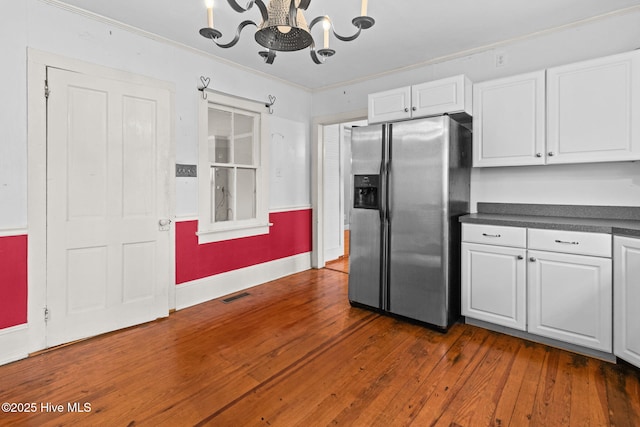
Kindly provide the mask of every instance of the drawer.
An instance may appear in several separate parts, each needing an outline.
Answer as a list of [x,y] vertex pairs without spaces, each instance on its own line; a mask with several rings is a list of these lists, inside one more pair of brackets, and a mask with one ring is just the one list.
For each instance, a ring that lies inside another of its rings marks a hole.
[[476,224],[465,224],[462,224],[462,240],[468,242],[504,246],[517,247],[526,248],[526,228]]
[[528,229],[528,248],[531,249],[557,252],[597,256],[602,257],[611,257],[612,251],[612,236],[608,234],[598,233],[581,232],[554,230],[534,229]]

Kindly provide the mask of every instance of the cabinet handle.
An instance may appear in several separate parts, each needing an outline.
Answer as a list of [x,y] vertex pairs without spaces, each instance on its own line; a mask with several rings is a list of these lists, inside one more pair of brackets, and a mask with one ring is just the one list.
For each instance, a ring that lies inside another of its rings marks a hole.
[[405,107],[404,111],[407,112],[409,112],[409,108],[407,107]]
[[548,156],[555,156],[555,153],[554,152],[550,152],[549,151]]
[[525,258],[521,255],[518,255],[517,258],[518,260],[522,260]]
[[567,241],[557,240],[556,238],[555,242],[561,244],[578,245],[579,245],[579,242],[573,241]]
[[542,153],[536,153],[536,157],[539,158],[543,157],[542,156]]
[[413,106],[412,109],[412,111],[416,111],[417,109],[417,107]]
[[529,258],[530,262],[536,262],[536,258],[535,257],[531,257]]
[[488,237],[499,238],[502,236],[499,234],[491,234],[483,233],[483,236]]

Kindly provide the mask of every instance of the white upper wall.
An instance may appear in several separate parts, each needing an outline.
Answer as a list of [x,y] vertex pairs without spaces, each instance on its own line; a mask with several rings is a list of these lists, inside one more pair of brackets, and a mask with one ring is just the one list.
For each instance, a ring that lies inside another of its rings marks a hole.
[[[27,228],[27,86],[26,79],[27,47],[103,66],[143,75],[172,83],[175,87],[176,163],[197,164],[198,125],[197,118],[200,76],[211,78],[210,88],[236,96],[267,101],[269,95],[277,96],[272,120],[277,124],[279,120],[291,121],[305,129],[309,128],[312,96],[309,92],[262,74],[231,65],[210,55],[125,29],[108,21],[77,13],[40,0],[4,0],[0,30],[0,50],[3,54],[3,66],[0,70],[2,104],[0,108],[0,230]],[[197,179],[182,178],[177,180],[177,217],[197,216]],[[310,188],[299,188],[298,182],[280,180],[272,185],[286,186],[294,183],[296,188],[279,190],[279,194],[291,194],[291,200],[279,200],[286,205],[310,204]],[[308,132],[295,132],[299,150],[305,155],[310,154]]]
[[[473,82],[478,82],[547,68],[555,66],[632,50],[640,47],[640,12],[636,9],[633,13],[616,14],[584,22],[580,24],[514,41],[461,57],[406,70],[343,86],[329,89],[313,94],[313,117],[321,117],[359,110],[367,110],[367,94],[465,73]],[[472,170],[471,193],[472,212],[478,202],[500,202],[640,206],[640,162],[492,168],[476,168]],[[506,54],[506,66],[496,68],[495,53]]]

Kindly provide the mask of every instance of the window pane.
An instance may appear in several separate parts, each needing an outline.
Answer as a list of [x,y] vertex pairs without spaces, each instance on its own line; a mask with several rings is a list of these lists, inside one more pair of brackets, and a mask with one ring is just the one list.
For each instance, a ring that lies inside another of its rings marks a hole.
[[253,136],[246,136],[244,137],[236,138],[234,142],[234,146],[235,164],[242,165],[253,165]]
[[209,108],[208,115],[208,130],[209,152],[209,161],[216,163],[230,163],[230,143],[232,136],[232,113],[214,108]]
[[233,169],[224,167],[213,167],[212,170],[213,175],[211,180],[212,184],[212,195],[211,199],[213,202],[212,213],[213,211],[213,222],[233,221]]
[[253,165],[254,123],[254,116],[240,113],[234,113],[234,148],[235,164]]
[[237,195],[237,220],[253,219],[256,218],[256,171],[253,169],[239,169],[237,171]]

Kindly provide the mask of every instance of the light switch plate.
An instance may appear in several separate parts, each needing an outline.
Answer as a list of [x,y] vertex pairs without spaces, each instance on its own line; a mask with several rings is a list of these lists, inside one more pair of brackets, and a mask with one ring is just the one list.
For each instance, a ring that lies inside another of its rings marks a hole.
[[197,165],[176,164],[176,177],[197,177]]

